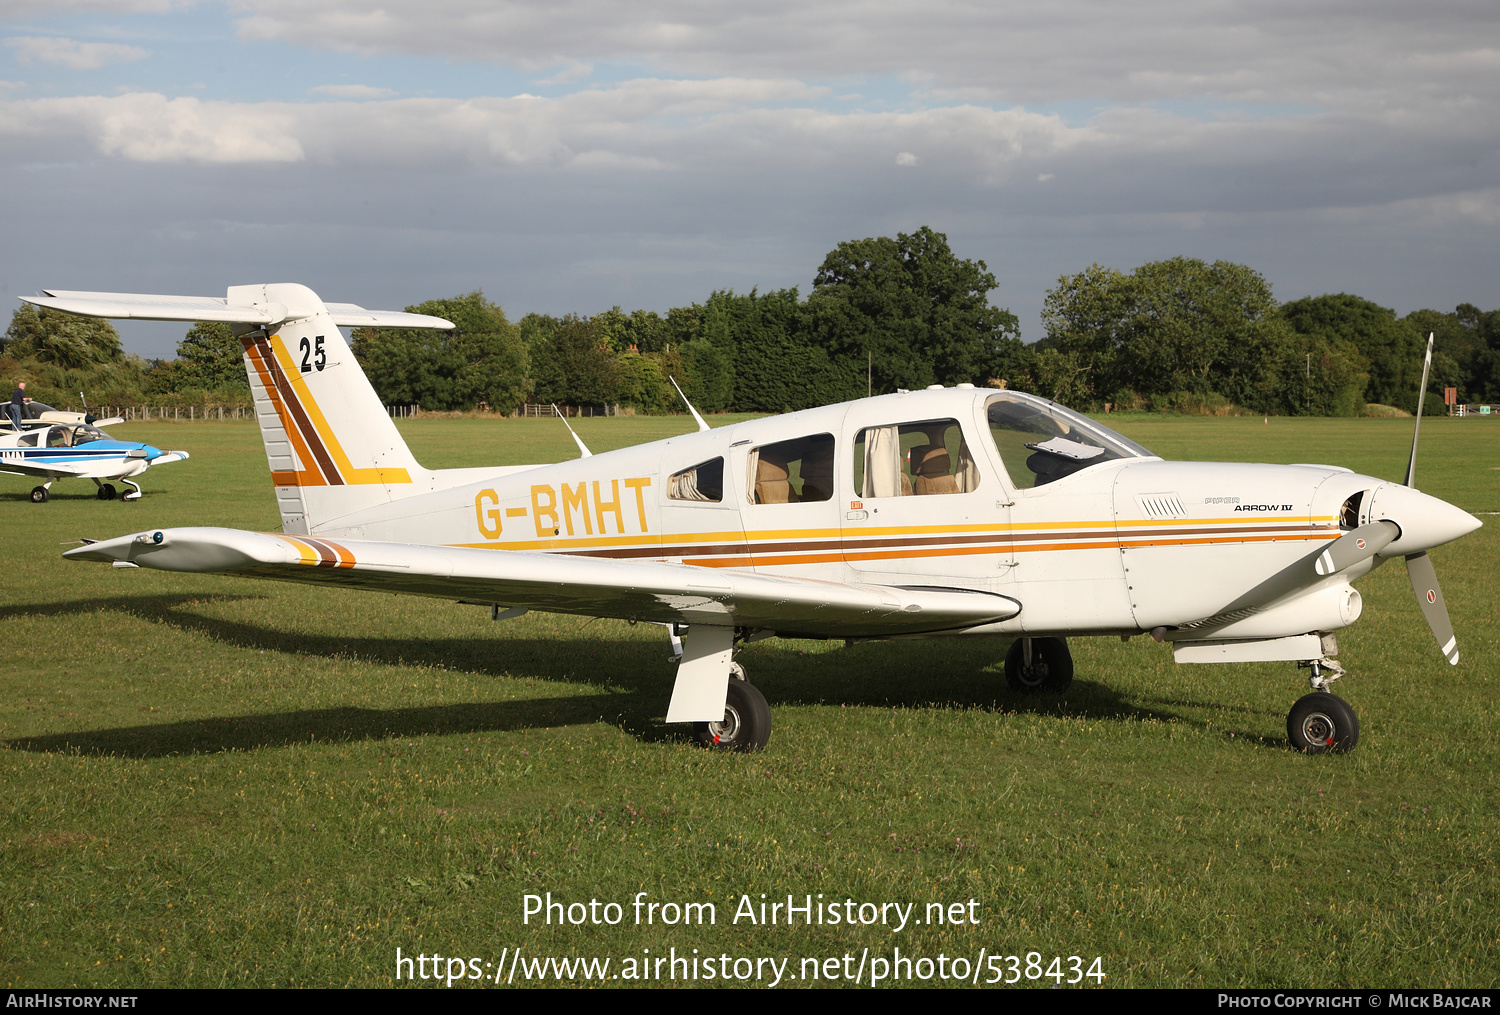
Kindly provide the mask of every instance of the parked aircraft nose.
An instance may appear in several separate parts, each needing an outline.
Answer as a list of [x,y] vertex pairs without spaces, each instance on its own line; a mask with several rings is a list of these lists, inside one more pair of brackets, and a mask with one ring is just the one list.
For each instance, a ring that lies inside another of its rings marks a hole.
[[1403,485],[1388,483],[1376,488],[1368,516],[1373,520],[1391,520],[1401,528],[1401,536],[1382,551],[1382,556],[1414,554],[1450,542],[1480,527],[1482,522],[1467,512],[1444,501]]

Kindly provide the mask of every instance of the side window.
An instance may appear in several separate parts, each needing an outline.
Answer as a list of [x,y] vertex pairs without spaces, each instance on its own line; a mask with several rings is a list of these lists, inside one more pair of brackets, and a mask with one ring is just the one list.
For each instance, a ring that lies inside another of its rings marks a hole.
[[37,447],[39,435],[36,431],[20,437],[16,444],[21,447]]
[[957,420],[947,419],[866,428],[857,435],[854,451],[854,488],[864,498],[936,495],[972,492],[981,478]]
[[71,431],[65,428],[57,427],[48,431],[47,438],[47,447],[64,447],[71,446]]
[[820,434],[762,446],[751,451],[748,457],[748,490],[752,504],[776,504],[825,501],[832,498],[835,442],[832,434]]
[[720,457],[691,467],[671,475],[668,485],[668,497],[673,500],[717,503],[723,500],[723,485],[724,459]]

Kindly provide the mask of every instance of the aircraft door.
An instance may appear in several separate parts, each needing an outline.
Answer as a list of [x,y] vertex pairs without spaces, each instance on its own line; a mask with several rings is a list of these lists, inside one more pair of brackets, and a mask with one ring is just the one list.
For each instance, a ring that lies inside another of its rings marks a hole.
[[837,511],[839,503],[835,466],[837,443],[834,433],[821,432],[747,445],[741,477],[746,504],[742,509],[747,542],[755,569],[842,581],[847,576],[840,550]]
[[841,504],[844,559],[864,580],[892,584],[932,584],[997,591],[1010,576],[1015,557],[1009,531],[1011,500],[978,442],[972,441],[956,418],[846,426],[851,436],[851,495]]

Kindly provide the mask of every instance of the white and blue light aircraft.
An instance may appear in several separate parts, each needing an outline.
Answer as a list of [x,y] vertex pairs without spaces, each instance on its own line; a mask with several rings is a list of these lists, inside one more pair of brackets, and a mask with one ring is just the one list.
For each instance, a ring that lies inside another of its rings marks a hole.
[[151,467],[189,459],[187,451],[165,451],[147,444],[113,439],[101,428],[123,420],[114,418],[97,421],[87,414],[59,411],[32,402],[37,412],[24,419],[19,430],[7,420],[7,427],[0,430],[0,472],[43,479],[44,483],[31,489],[30,501],[43,504],[50,499],[50,487],[58,480],[72,478],[91,479],[95,483],[99,500],[113,500],[117,493],[110,481],[118,481],[133,488],[120,499],[133,502],[143,494],[133,479]]
[[38,305],[89,316],[228,321],[239,335],[283,527],[277,534],[203,526],[149,530],[69,549],[64,557],[170,571],[211,573],[429,596],[490,606],[496,619],[536,610],[667,624],[685,635],[666,721],[691,723],[701,744],[734,750],[763,749],[772,730],[768,704],[733,657],[738,647],[768,635],[823,639],[931,638],[933,667],[943,667],[942,638],[1006,639],[1005,679],[1019,693],[1059,693],[1074,676],[1067,638],[1142,635],[1170,644],[1178,663],[1295,662],[1308,671],[1312,691],[1293,704],[1286,723],[1291,746],[1306,752],[1348,751],[1359,739],[1356,713],[1328,687],[1343,674],[1336,633],[1359,620],[1363,602],[1354,582],[1385,562],[1403,560],[1423,616],[1448,664],[1460,661],[1457,644],[1429,552],[1480,527],[1479,519],[1415,488],[1416,441],[1403,483],[1357,474],[1341,466],[1168,461],[1079,413],[1034,395],[967,385],[879,396],[711,429],[648,444],[545,465],[429,470],[415,460],[339,331],[341,325],[452,328],[446,320],[325,303],[303,285],[232,286],[224,299],[75,293],[33,298]]

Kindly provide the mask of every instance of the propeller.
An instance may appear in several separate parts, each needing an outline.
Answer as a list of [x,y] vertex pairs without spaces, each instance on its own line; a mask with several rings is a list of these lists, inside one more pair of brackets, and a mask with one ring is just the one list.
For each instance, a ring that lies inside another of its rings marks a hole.
[[1348,532],[1326,547],[1318,557],[1315,564],[1316,573],[1321,576],[1334,574],[1375,555],[1400,536],[1401,529],[1395,523],[1388,521],[1377,521]]
[[[1427,553],[1423,551],[1405,556],[1409,579],[1424,617],[1449,665],[1458,665],[1459,655],[1455,637],[1435,569]],[[1432,356],[1434,333],[1429,333],[1425,356],[1412,446],[1404,485],[1415,490],[1415,467],[1418,441]],[[1337,541],[1334,545],[1343,542],[1346,536]]]

